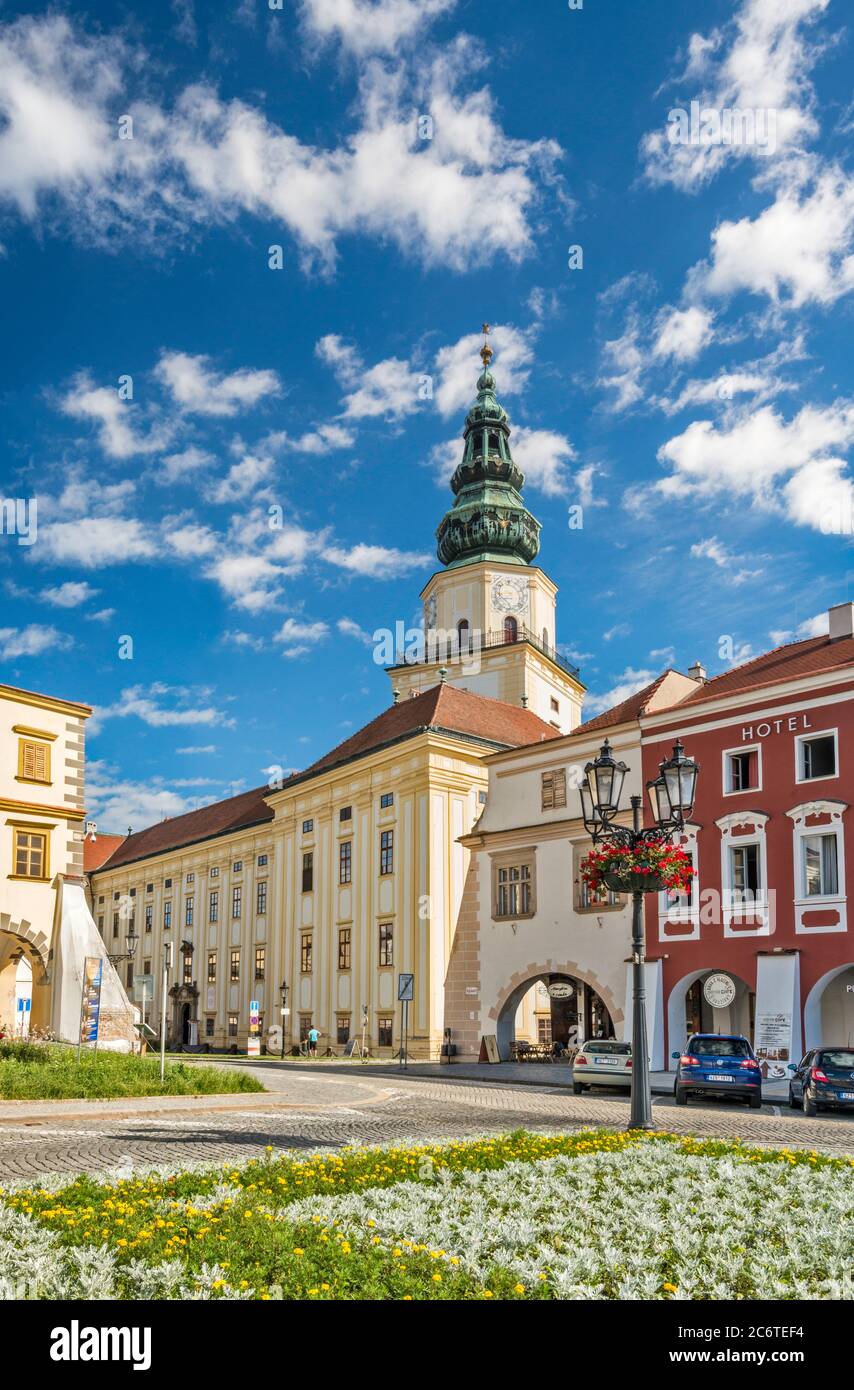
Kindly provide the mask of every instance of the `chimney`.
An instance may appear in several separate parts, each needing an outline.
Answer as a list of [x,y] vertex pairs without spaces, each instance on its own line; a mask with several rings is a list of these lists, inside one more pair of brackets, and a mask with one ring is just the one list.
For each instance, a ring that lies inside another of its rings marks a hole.
[[706,669],[699,661],[695,661],[695,663],[689,668],[687,673],[689,678],[700,684],[704,684],[708,678]]
[[829,639],[833,641],[854,636],[854,603],[847,602],[832,607],[828,610],[829,624]]

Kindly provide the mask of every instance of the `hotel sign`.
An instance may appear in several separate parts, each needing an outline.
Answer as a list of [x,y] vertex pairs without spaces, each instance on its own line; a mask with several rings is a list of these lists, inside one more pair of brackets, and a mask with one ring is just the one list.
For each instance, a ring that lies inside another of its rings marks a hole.
[[742,727],[741,735],[743,743],[752,742],[756,739],[764,739],[772,733],[779,733],[785,728],[786,732],[798,733],[803,730],[810,730],[813,726],[807,714],[789,716],[785,718],[761,722],[755,725]]

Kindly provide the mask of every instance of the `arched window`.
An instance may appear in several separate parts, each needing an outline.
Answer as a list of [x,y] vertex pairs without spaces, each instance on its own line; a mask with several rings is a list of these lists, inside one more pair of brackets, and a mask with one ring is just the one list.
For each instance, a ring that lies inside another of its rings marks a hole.
[[517,641],[518,635],[518,627],[516,619],[511,616],[507,616],[504,621],[504,639],[505,643],[513,643]]
[[470,648],[470,632],[468,620],[463,619],[459,621],[457,628],[459,648],[460,652],[467,652]]

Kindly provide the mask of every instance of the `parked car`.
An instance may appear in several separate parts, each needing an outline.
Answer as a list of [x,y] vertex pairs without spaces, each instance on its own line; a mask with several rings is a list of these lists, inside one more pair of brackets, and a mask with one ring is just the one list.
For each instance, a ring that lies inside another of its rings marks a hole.
[[823,1047],[808,1052],[797,1066],[790,1066],[793,1073],[789,1085],[789,1104],[794,1109],[801,1107],[806,1115],[813,1116],[822,1108],[854,1109],[854,1048],[831,1048]]
[[711,1095],[744,1100],[753,1108],[760,1108],[762,1100],[760,1067],[749,1041],[740,1035],[694,1034],[689,1040],[682,1054],[672,1054],[678,1061],[674,1093],[676,1105],[686,1105],[690,1096]]
[[581,1094],[585,1088],[598,1085],[630,1087],[632,1071],[631,1046],[629,1042],[611,1040],[591,1040],[580,1045],[573,1060],[573,1091],[575,1095]]

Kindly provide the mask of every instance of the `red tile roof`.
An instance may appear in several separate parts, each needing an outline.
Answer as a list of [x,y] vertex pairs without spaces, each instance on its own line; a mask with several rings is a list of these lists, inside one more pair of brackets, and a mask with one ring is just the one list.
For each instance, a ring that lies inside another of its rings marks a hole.
[[721,698],[774,684],[831,671],[848,666],[854,667],[854,638],[844,637],[832,641],[828,636],[821,636],[777,647],[711,679],[680,703],[694,705],[709,699]]
[[270,787],[265,785],[230,798],[158,823],[142,831],[125,837],[114,855],[99,867],[110,870],[161,853],[272,820],[273,812],[263,799],[270,794]]
[[458,734],[504,747],[514,747],[560,736],[559,731],[528,710],[445,684],[441,684],[394,705],[297,776],[301,780],[384,746],[415,735],[428,729]]
[[125,836],[98,834],[94,840],[88,834],[84,842],[84,871],[88,873],[100,868],[124,841]]
[[609,728],[625,722],[639,719],[664,680],[670,673],[670,669],[666,669],[652,682],[608,710],[582,723],[573,730],[573,734],[583,734],[597,730]]
[[[559,737],[559,731],[528,710],[446,685],[440,685],[391,707],[302,772],[293,775],[283,785],[296,784],[383,747],[414,736],[429,729],[475,740],[500,748],[528,744]],[[270,787],[263,786],[157,824],[122,840],[116,852],[99,867],[113,869],[154,855],[272,820],[274,814],[263,798],[270,795]]]

